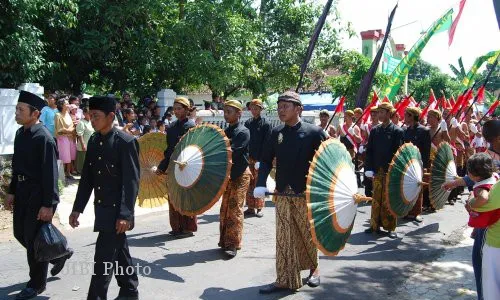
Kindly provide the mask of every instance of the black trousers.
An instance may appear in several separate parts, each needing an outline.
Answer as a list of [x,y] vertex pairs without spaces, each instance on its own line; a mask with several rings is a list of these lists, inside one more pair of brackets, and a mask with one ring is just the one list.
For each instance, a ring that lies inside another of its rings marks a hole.
[[30,279],[26,287],[39,290],[46,287],[49,262],[39,262],[35,260],[34,241],[36,236],[43,222],[37,220],[37,216],[41,205],[41,189],[38,184],[18,183],[14,200],[13,219],[13,229],[15,237],[27,251],[27,259],[29,267],[29,273]]
[[372,197],[373,193],[373,181],[370,179],[366,177],[364,177],[363,183],[365,187],[365,195],[369,197]]
[[97,239],[94,260],[94,275],[92,276],[87,299],[98,300],[102,300],[107,299],[107,292],[113,273],[120,288],[119,296],[137,296],[138,276],[137,278],[136,270],[133,266],[125,233],[119,234],[115,232],[100,232]]

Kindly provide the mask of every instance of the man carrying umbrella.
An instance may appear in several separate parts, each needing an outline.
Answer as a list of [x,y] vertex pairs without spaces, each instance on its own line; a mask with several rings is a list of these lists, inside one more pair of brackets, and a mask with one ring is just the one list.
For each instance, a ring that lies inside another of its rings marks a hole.
[[135,138],[114,126],[116,104],[114,99],[109,97],[93,97],[88,100],[92,126],[96,131],[89,140],[81,178],[69,222],[73,228],[78,227],[79,223],[78,218],[83,213],[93,191],[94,193],[94,208],[95,214],[94,231],[99,233],[96,242],[94,260],[94,272],[92,276],[87,299],[107,299],[107,292],[113,272],[120,287],[119,299],[138,299],[138,279],[128,247],[126,232],[134,228],[134,211],[139,185],[140,172],[139,167],[139,145]]
[[280,194],[276,199],[276,268],[277,278],[275,282],[263,288],[258,292],[265,294],[277,292],[284,289],[297,290],[302,286],[301,270],[311,270],[307,282],[308,286],[317,287],[320,283],[317,248],[313,243],[307,216],[307,207],[305,198],[297,196],[306,190],[306,176],[315,153],[322,142],[327,139],[326,133],[320,127],[301,121],[300,116],[303,108],[298,93],[288,91],[278,97],[278,114],[281,121],[286,124],[275,127],[272,131],[270,139],[265,143],[258,179],[257,186],[254,191],[254,196],[258,198],[264,197],[268,191],[266,187],[266,180],[272,167],[272,162],[276,157],[276,189]]
[[[407,126],[404,132],[404,143],[410,142],[416,146],[419,150],[421,155],[423,167],[428,170],[430,169],[430,160],[431,138],[428,129],[419,123],[419,119],[421,112],[418,107],[408,107],[405,111],[405,123]],[[423,218],[419,215],[422,213],[423,196],[421,192],[418,198],[413,209],[408,214],[405,218],[411,219],[419,223],[423,222]]]
[[[435,109],[431,109],[428,113],[427,118],[429,129],[429,133],[431,141],[431,148],[429,158],[429,165],[431,165],[437,152],[438,147],[440,143],[444,141],[450,143],[450,138],[448,132],[448,126],[446,122],[442,117],[441,111]],[[432,207],[430,201],[429,194],[429,190],[424,187],[423,198],[423,205],[424,209],[431,211],[435,211]]]
[[250,185],[246,197],[246,201],[248,208],[245,212],[245,215],[261,217],[263,216],[262,210],[264,206],[264,198],[254,198],[253,194],[260,164],[262,154],[262,150],[264,143],[269,137],[271,129],[271,125],[266,119],[261,117],[261,113],[263,109],[263,104],[261,99],[253,99],[250,103],[249,108],[253,117],[245,122],[245,126],[249,129],[250,133],[249,154],[249,165],[252,176],[250,180]]
[[[224,117],[229,126],[225,129],[225,133],[230,141],[232,153],[232,163],[229,182],[223,197],[220,213],[220,236],[219,245],[225,252],[228,256],[232,258],[236,256],[237,252],[241,247],[244,217],[243,208],[250,181],[251,174],[248,165],[248,147],[250,140],[250,131],[243,125],[239,121],[243,107],[240,101],[234,100],[227,100],[224,105]],[[263,197],[254,197],[257,198],[265,198]]]
[[[167,141],[167,147],[164,153],[164,158],[160,163],[157,170],[157,174],[160,175],[164,174],[167,169],[170,162],[170,158],[177,144],[182,136],[191,128],[195,127],[195,124],[193,120],[188,118],[190,111],[190,103],[188,99],[183,97],[179,97],[174,100],[173,110],[177,120],[170,124],[168,128],[166,137]],[[193,236],[193,232],[197,232],[197,220],[196,216],[192,217],[183,215],[178,212],[175,209],[169,201],[169,219],[172,230],[170,234],[178,238],[183,238]],[[184,199],[183,200],[188,201],[188,199]]]
[[403,130],[398,126],[391,122],[391,112],[393,108],[392,104],[385,102],[378,106],[378,118],[381,123],[372,129],[367,145],[365,167],[365,176],[373,180],[373,197],[371,213],[370,227],[364,231],[367,233],[375,232],[380,233],[380,225],[389,232],[389,238],[398,238],[395,232],[397,220],[390,212],[384,200],[387,192],[385,186],[385,176],[394,155],[403,143]]

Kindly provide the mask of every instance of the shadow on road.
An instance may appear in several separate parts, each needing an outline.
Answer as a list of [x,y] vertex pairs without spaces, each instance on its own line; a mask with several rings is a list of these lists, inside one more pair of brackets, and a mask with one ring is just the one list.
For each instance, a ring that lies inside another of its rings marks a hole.
[[157,279],[175,282],[179,282],[184,283],[185,281],[183,278],[177,275],[166,270],[166,266],[161,264],[156,261],[152,263],[135,257],[133,257],[133,261],[134,265],[139,264],[143,271],[145,266],[149,267],[151,271],[150,274],[146,274],[143,272],[140,274],[144,277],[147,277]]
[[259,289],[265,286],[255,286],[234,290],[234,291],[219,287],[214,287],[205,289],[202,295],[199,296],[199,299],[208,300],[219,300],[248,299],[270,299],[268,300],[276,299],[280,299],[294,293],[290,291],[283,291],[275,294],[269,295],[259,295]]
[[375,268],[356,266],[344,267],[331,274],[321,276],[326,279],[326,283],[322,283],[321,287],[313,289],[305,287],[301,289],[301,293],[310,294],[310,297],[316,299],[368,299],[372,300],[385,299],[389,299],[395,294],[396,290],[411,274],[397,267],[389,267]]
[[183,267],[192,266],[196,264],[205,263],[218,260],[226,259],[226,257],[219,247],[214,249],[210,249],[198,251],[190,251],[180,254],[167,254],[164,259],[156,260],[153,264],[160,266],[164,268],[171,267]]
[[136,247],[157,247],[164,246],[164,244],[168,241],[176,240],[177,239],[173,236],[169,234],[164,234],[154,235],[138,238],[137,237],[142,235],[151,234],[149,233],[143,233],[145,234],[141,234],[131,235],[127,236],[127,239],[129,246]]
[[219,214],[215,214],[211,215],[204,214],[199,216],[198,217],[198,225],[210,224],[211,223],[219,222]]
[[[18,292],[20,292],[26,285],[26,283],[19,283],[13,285],[4,287],[0,287],[0,299],[15,299]],[[58,277],[47,278],[47,289],[50,289],[50,282],[55,281],[61,279]],[[43,292],[42,295],[36,297],[36,299],[44,300],[45,299],[50,299],[50,297],[44,296],[43,297]]]

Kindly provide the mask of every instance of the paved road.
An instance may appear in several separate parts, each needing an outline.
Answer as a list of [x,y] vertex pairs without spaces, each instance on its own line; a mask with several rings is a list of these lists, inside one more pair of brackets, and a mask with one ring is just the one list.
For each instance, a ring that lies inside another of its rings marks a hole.
[[[320,256],[320,262],[322,285],[317,288],[304,287],[298,293],[262,296],[257,293],[259,288],[275,280],[275,211],[272,202],[267,201],[264,218],[245,218],[243,248],[234,260],[226,260],[218,248],[219,204],[199,217],[199,229],[195,237],[179,240],[169,238],[168,212],[157,212],[137,217],[135,229],[128,235],[132,255],[141,266],[151,268],[151,274],[141,274],[139,287],[141,299],[334,299],[386,299],[391,297],[406,299],[401,290],[407,279],[418,275],[419,270],[443,255],[444,249],[461,241],[467,218],[462,205],[448,206],[436,213],[424,216],[425,220],[420,224],[400,220],[398,227],[399,239],[392,240],[387,237],[366,234],[362,231],[369,226],[370,206],[359,207],[352,234],[344,250],[336,257]],[[67,235],[70,245],[77,251],[61,276],[49,279],[48,288],[38,299],[85,299],[91,276],[77,266],[92,262],[96,234],[88,227],[74,230],[63,230]],[[23,287],[28,275],[24,249],[14,240],[5,241],[5,231],[3,241],[0,245],[1,268],[0,279],[0,299],[14,299],[13,295]],[[118,294],[118,288],[114,279],[109,288],[109,298],[113,299]],[[470,296],[462,299],[474,299]],[[454,271],[452,264],[450,272]]]

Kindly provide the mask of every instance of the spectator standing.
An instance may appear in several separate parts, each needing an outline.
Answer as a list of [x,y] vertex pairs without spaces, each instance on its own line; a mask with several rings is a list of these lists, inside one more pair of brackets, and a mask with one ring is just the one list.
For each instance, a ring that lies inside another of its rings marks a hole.
[[47,101],[48,106],[43,107],[41,111],[40,121],[49,131],[54,138],[55,136],[55,127],[54,122],[56,113],[58,112],[56,103],[56,99],[55,95],[50,95],[48,96]]
[[55,117],[55,132],[57,140],[57,144],[59,153],[59,159],[63,162],[64,166],[64,170],[66,178],[73,179],[72,174],[72,163],[76,158],[75,129],[72,118],[69,113],[69,104],[65,97],[57,101],[57,106],[58,112]]
[[76,169],[78,174],[81,174],[83,166],[85,160],[85,156],[87,149],[87,145],[90,138],[94,132],[93,128],[90,121],[90,116],[88,108],[84,108],[83,111],[84,118],[80,121],[76,127],[77,141]]

